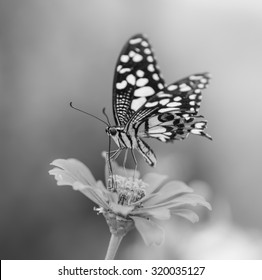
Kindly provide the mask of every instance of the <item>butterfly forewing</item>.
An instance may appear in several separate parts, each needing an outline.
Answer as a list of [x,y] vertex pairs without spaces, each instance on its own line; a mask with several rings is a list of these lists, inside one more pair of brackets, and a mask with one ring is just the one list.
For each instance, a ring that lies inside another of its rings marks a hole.
[[130,38],[122,50],[118,59],[115,71],[113,86],[113,111],[115,120],[117,125],[124,126],[129,122],[134,114],[153,96],[160,91],[164,89],[165,83],[158,68],[151,46],[146,37],[141,33]]

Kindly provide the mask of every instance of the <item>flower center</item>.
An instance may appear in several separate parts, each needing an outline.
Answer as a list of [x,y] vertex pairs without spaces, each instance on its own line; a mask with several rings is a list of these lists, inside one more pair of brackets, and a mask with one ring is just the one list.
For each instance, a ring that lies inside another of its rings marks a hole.
[[138,201],[144,197],[146,193],[145,189],[148,185],[141,180],[136,178],[130,177],[129,178],[117,175],[110,175],[108,181],[108,190],[112,192],[114,192],[118,194],[118,203],[122,205],[129,205]]

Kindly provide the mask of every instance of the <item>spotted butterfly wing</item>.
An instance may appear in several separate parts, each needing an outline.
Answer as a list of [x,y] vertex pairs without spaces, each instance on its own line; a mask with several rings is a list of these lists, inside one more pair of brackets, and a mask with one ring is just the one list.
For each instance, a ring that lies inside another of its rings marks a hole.
[[203,89],[207,87],[210,77],[208,73],[197,74],[184,78],[173,84],[166,86],[159,69],[149,42],[145,36],[139,34],[130,38],[121,52],[116,66],[113,89],[113,110],[116,126],[107,127],[107,132],[114,140],[119,148],[118,152],[124,149],[137,149],[151,166],[155,166],[156,162],[156,157],[152,149],[141,139],[146,137],[158,139],[163,142],[169,142],[175,140],[184,140],[190,133],[212,138],[203,131],[207,125],[207,121],[203,120],[201,116],[197,115],[202,97],[201,93]]
[[130,120],[130,125],[138,131],[137,135],[141,137],[153,137],[163,142],[168,142],[174,140],[182,140],[186,138],[189,133],[201,135],[211,139],[209,135],[203,131],[207,125],[207,121],[203,120],[197,114],[199,110],[202,97],[201,90],[205,88],[208,84],[210,77],[209,73],[198,74],[192,75],[168,86],[164,90],[159,92],[151,98],[144,104],[143,108],[140,108],[141,112],[146,111],[147,115],[137,114],[134,118]]
[[113,86],[113,112],[116,124],[124,126],[128,123],[131,118],[141,107],[147,101],[156,93],[164,88],[165,83],[159,70],[150,44],[146,37],[141,34],[139,34],[130,38],[129,40],[123,48],[118,59],[115,71]]

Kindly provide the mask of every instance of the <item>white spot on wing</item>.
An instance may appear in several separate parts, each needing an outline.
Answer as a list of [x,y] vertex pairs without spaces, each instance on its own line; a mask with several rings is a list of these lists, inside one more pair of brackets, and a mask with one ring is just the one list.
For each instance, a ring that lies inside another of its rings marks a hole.
[[158,133],[149,133],[150,137],[154,137],[159,139],[160,141],[165,142],[166,142],[166,141],[168,137],[166,135]]
[[187,84],[184,83],[180,85],[179,86],[181,92],[186,92],[190,90],[191,90],[191,86],[190,88]]
[[182,98],[179,96],[176,97],[172,100],[177,101],[181,101]]
[[162,83],[158,83],[158,87],[160,90],[164,88],[163,84]]
[[139,87],[145,86],[149,81],[147,78],[141,78],[137,80],[136,85]]
[[154,65],[153,64],[149,64],[147,68],[149,70],[147,71],[154,72],[155,70]]
[[148,47],[149,44],[145,41],[142,41],[141,45],[144,47]]
[[138,70],[137,69],[136,74],[138,77],[143,77],[144,75],[144,71],[140,70]]
[[158,81],[159,79],[159,77],[157,73],[154,73],[152,76],[154,80]]
[[145,105],[145,107],[155,107],[158,103],[158,101],[154,101],[156,102],[147,102]]
[[171,85],[166,88],[170,91],[171,91],[175,90],[179,87],[176,85]]
[[148,62],[153,62],[153,57],[152,56],[148,56],[147,59]]
[[204,85],[200,83],[199,85],[198,83],[198,88],[204,88]]
[[136,80],[134,75],[133,74],[129,74],[126,79],[129,84],[134,85],[135,85]]
[[189,97],[190,100],[192,100],[196,99],[196,94],[191,94]]
[[144,53],[147,54],[151,54],[151,50],[149,48],[145,48],[147,49],[144,49]]
[[193,81],[194,80],[199,80],[201,77],[193,75],[188,78]]
[[199,129],[203,129],[205,125],[205,123],[201,122],[197,123],[195,123],[194,127]]
[[120,70],[119,73],[123,74],[124,73],[129,72],[132,70],[129,68],[124,68]]
[[142,38],[135,38],[133,39],[132,39],[128,42],[131,44],[136,44],[142,41]]
[[177,107],[182,105],[182,103],[178,102],[170,102],[170,103],[166,105],[169,107]]
[[135,111],[136,111],[146,102],[146,98],[145,97],[141,97],[137,99],[134,99],[131,104],[131,109]]
[[200,135],[201,133],[199,129],[192,129],[190,132],[194,134],[196,134]]
[[122,90],[120,89],[124,89],[127,85],[127,83],[124,79],[122,82],[118,83],[116,83],[116,88]]
[[137,54],[135,52],[131,50],[129,53],[129,57],[133,57]]
[[161,133],[166,132],[166,128],[161,126],[157,126],[153,128],[151,128],[148,130],[150,134],[151,133]]
[[123,55],[120,57],[120,61],[124,63],[127,63],[129,60],[129,56],[127,55]]
[[165,113],[163,112],[173,111],[177,109],[175,108],[161,108],[161,109],[157,111],[160,113]]
[[139,97],[144,97],[153,95],[155,92],[153,88],[148,86],[146,86],[135,90],[134,95],[134,96]]
[[160,97],[172,97],[172,94],[164,93],[165,92],[161,92],[157,93],[157,96]]
[[133,57],[133,61],[136,62],[140,62],[143,58],[143,56],[139,54],[137,54]]
[[160,100],[159,103],[164,106],[165,105],[171,100],[167,98]]

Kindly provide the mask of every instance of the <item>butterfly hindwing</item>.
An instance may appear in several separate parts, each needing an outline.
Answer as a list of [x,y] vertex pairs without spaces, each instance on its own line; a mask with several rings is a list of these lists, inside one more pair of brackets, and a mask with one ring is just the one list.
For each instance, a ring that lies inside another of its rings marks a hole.
[[151,46],[146,37],[140,33],[130,38],[122,50],[118,59],[115,71],[113,86],[113,111],[115,120],[117,125],[121,125],[123,126],[127,124],[135,113],[154,95],[165,87],[165,83],[158,68]]
[[209,139],[213,139],[208,134],[203,131],[207,126],[207,121],[203,120],[201,116],[183,116],[182,114],[178,115],[173,112],[167,112],[165,113],[159,114],[152,117],[147,118],[145,122],[140,126],[137,135],[140,137],[154,138],[159,140],[163,142],[171,142],[174,140],[183,140],[191,133],[196,135],[200,135],[208,138]]

